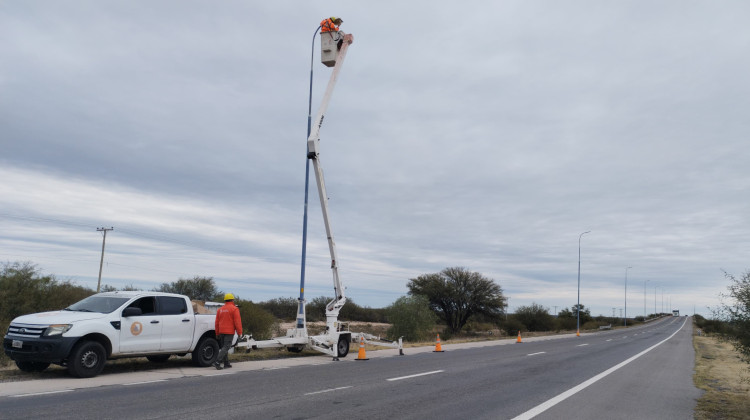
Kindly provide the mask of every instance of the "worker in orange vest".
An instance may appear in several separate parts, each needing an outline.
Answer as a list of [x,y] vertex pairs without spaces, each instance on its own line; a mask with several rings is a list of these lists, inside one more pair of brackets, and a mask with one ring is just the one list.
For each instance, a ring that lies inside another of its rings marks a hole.
[[[234,296],[230,292],[224,295],[225,304],[217,310],[215,321],[215,332],[220,348],[217,358],[213,365],[218,370],[232,367],[228,359],[228,352],[233,342],[235,331],[239,337],[242,335],[242,327],[239,308],[234,303]],[[223,362],[223,367],[220,363]]]
[[342,18],[337,17],[333,16],[332,17],[325,19],[321,22],[321,33],[330,32],[339,32],[339,27],[343,22]]

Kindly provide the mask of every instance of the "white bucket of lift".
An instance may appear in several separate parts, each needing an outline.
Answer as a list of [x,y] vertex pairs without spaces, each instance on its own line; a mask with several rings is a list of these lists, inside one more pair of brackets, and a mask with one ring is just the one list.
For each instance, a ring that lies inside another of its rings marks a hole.
[[338,47],[337,47],[339,40],[343,38],[343,33],[339,32],[323,32],[321,35],[321,62],[328,67],[332,67],[335,66]]

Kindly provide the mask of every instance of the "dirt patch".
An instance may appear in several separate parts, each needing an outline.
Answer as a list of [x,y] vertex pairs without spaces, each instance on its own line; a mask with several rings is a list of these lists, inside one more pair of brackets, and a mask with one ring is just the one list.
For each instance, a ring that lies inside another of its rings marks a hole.
[[705,391],[704,395],[698,400],[694,418],[699,420],[710,419],[750,419],[750,366],[741,360],[739,353],[735,351],[731,343],[720,341],[717,337],[701,336],[694,336],[693,342],[696,354],[694,382],[697,387]]

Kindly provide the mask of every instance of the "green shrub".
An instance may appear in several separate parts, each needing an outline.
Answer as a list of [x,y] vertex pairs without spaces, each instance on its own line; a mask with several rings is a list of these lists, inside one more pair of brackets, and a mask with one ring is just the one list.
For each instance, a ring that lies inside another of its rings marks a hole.
[[517,320],[512,317],[509,318],[501,323],[502,328],[504,329],[507,335],[512,336],[517,336],[519,332],[526,331],[523,323]]
[[555,325],[553,317],[549,314],[548,309],[536,303],[532,303],[531,305],[518,307],[513,315],[514,318],[523,324],[528,331],[549,331],[553,329]]
[[248,301],[238,299],[234,301],[240,309],[240,316],[242,321],[243,331],[244,334],[251,334],[257,340],[271,339],[276,328],[276,318],[270,313],[263,309],[258,305]]
[[395,340],[402,336],[407,341],[423,341],[431,338],[437,318],[430,308],[427,298],[420,296],[402,296],[387,308],[388,320],[392,325],[387,332],[389,339]]
[[[10,320],[0,319],[0,333],[4,337],[7,332],[8,327],[10,323]],[[0,367],[7,366],[13,361],[5,355],[4,351],[0,351]]]
[[[296,319],[298,304],[298,299],[290,297],[285,298],[277,298],[262,302],[259,302],[257,305],[277,318],[287,321],[292,321]],[[309,305],[308,303],[307,311],[309,312]]]

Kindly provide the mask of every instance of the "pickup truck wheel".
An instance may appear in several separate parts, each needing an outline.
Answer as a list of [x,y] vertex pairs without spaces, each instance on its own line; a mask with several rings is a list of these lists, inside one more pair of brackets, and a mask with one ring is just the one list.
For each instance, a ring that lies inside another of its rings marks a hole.
[[40,372],[44,371],[48,366],[49,368],[50,363],[41,362],[25,361],[16,361],[16,365],[21,371],[28,372]]
[[195,365],[201,367],[207,367],[212,364],[218,355],[219,347],[218,343],[213,337],[204,337],[198,344],[192,353],[192,360]]
[[163,363],[167,361],[171,355],[155,355],[151,356],[147,356],[147,358],[150,362],[157,363]]
[[337,353],[338,351],[338,357],[346,357],[349,351],[349,343],[350,339],[348,335],[343,335],[339,337],[338,344]]
[[82,341],[75,345],[71,353],[67,362],[67,367],[70,374],[75,377],[84,378],[94,377],[102,372],[106,359],[106,352],[103,346],[99,343],[95,341]]

